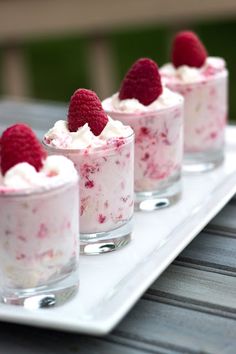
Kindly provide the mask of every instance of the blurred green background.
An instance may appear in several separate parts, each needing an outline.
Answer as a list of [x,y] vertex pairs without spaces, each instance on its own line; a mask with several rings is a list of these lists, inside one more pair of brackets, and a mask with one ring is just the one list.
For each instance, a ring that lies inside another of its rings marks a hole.
[[[27,62],[31,79],[31,96],[38,99],[43,99],[67,102],[75,89],[79,87],[93,88],[90,83],[87,64],[88,56],[88,41],[86,37],[75,36],[71,37],[65,37],[59,40],[49,39],[31,42],[28,41],[25,45],[25,50]],[[145,29],[134,29],[127,31],[119,31],[108,35],[108,40],[112,49],[116,71],[115,76],[115,86],[118,90],[120,81],[131,64],[139,57],[150,57],[157,61],[160,66],[169,60],[169,49],[172,36],[174,32],[167,27],[149,27]],[[236,49],[235,45],[236,21],[223,21],[219,22],[200,23],[193,26],[186,27],[197,32],[208,50],[208,53],[213,56],[220,56],[225,58],[230,72],[230,111],[229,115],[230,119],[236,119],[236,82]]]

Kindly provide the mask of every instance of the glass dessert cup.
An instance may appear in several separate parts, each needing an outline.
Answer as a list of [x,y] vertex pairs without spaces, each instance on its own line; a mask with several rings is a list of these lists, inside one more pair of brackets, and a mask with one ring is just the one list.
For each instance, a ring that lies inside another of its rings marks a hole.
[[75,295],[78,289],[79,284],[78,267],[79,243],[78,234],[78,181],[65,183],[47,190],[40,188],[36,190],[12,191],[0,190],[0,243],[1,301],[7,304],[21,305],[29,309],[45,308],[62,304]]
[[214,76],[202,79],[200,82],[188,83],[180,83],[166,82],[167,87],[173,91],[177,92],[184,96],[184,159],[183,172],[193,172],[198,173],[208,171],[214,169],[222,163],[224,158],[224,137],[227,120],[228,82],[228,74],[226,69],[223,72]]
[[62,149],[52,147],[44,142],[44,144],[49,154],[61,154],[72,160],[77,170],[80,178],[80,253],[90,255],[104,253],[120,249],[129,243],[131,239],[133,208],[134,201],[133,190],[134,158],[134,135],[123,138],[116,138],[109,140],[106,145],[84,149]]
[[132,113],[123,113],[106,109],[106,103],[104,100],[104,106],[106,113],[114,119],[120,120],[123,124],[130,125],[135,133],[135,171],[134,175],[135,203],[135,210],[151,211],[172,205],[179,200],[181,193],[181,168],[183,152],[183,104],[179,103],[170,108],[163,108],[152,112]]

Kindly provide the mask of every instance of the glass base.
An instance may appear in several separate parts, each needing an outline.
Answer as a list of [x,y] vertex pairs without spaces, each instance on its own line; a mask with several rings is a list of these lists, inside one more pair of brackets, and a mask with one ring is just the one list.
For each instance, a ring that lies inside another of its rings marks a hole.
[[80,253],[86,255],[96,255],[109,252],[115,251],[122,248],[128,244],[131,240],[132,224],[132,219],[125,223],[125,224],[118,228],[107,232],[94,233],[88,234],[80,234]]
[[175,204],[179,200],[181,196],[181,181],[180,179],[181,177],[179,172],[178,174],[170,178],[163,184],[162,188],[157,191],[139,192],[135,193],[135,211],[153,211],[168,207]]
[[195,173],[195,174],[207,172],[212,170],[216,168],[222,164],[224,159],[224,153],[222,148],[221,150],[211,151],[202,152],[196,153],[185,153],[184,158],[183,168],[183,172],[186,174],[191,174]]
[[1,291],[0,298],[1,302],[12,305],[18,305],[28,309],[33,310],[41,308],[49,308],[62,305],[69,300],[75,296],[78,290],[79,286],[78,275],[78,271],[74,271],[71,275],[63,278],[56,282],[52,282],[48,285],[42,286],[36,288],[24,289],[5,289]]

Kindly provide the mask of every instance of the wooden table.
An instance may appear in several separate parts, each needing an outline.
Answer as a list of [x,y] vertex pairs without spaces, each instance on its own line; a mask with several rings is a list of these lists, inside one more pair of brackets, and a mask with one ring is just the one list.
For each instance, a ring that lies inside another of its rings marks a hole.
[[[193,354],[197,353],[236,354],[236,198],[231,200],[228,204],[216,217],[193,241],[153,285],[149,289],[130,312],[110,335],[100,338],[82,336],[77,334],[70,334],[11,324],[0,323],[0,354],[21,354],[38,353],[49,354],[53,353],[64,354],[74,353],[89,354],[126,354],[159,353],[163,354],[184,353]],[[15,119],[28,122],[33,119],[38,130],[42,129],[42,122],[40,116],[48,117],[49,122],[63,117],[65,107],[26,104],[18,104],[10,102],[0,102],[0,131],[2,122],[11,124]]]

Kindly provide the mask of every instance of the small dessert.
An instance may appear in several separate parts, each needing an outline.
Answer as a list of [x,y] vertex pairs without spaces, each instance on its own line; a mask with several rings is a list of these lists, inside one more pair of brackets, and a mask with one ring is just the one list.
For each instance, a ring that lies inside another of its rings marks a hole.
[[103,108],[109,116],[131,126],[135,133],[135,179],[136,205],[137,209],[151,210],[171,204],[177,200],[180,193],[180,187],[181,169],[183,146],[183,98],[162,85],[157,64],[153,60],[146,58],[141,58],[135,62],[126,75],[123,81],[119,92],[108,98],[103,101]]
[[223,160],[224,134],[227,118],[228,104],[227,105],[228,95],[228,74],[225,62],[222,58],[208,56],[206,49],[196,34],[190,31],[185,31],[177,34],[173,40],[172,51],[172,63],[165,64],[160,70],[163,82],[172,90],[184,96],[184,150],[185,154],[184,159],[184,169],[187,171],[194,171],[199,172],[211,169],[220,164]]
[[102,107],[100,100],[94,92],[86,89],[78,89],[73,95],[70,102],[67,121],[57,121],[44,137],[44,143],[50,154],[61,154],[72,160],[80,176],[80,225],[81,253],[101,253],[113,250],[126,244],[130,240],[131,220],[133,213],[133,132],[131,128],[107,116]]
[[[30,298],[39,307],[44,305],[48,306],[47,299],[50,293],[51,305],[66,300],[67,296],[75,293],[78,288],[78,178],[77,173],[71,161],[62,156],[47,156],[46,152],[34,134],[30,127],[24,124],[16,124],[5,130],[2,135],[0,153],[1,157],[0,190],[0,257],[1,287],[1,296],[4,302],[8,303],[24,305],[30,304]],[[37,295],[40,295],[41,303],[37,303]]]

